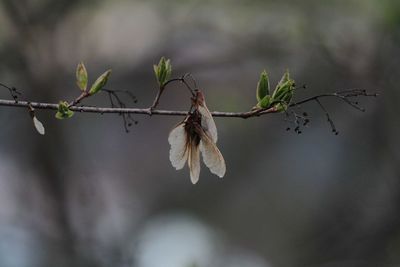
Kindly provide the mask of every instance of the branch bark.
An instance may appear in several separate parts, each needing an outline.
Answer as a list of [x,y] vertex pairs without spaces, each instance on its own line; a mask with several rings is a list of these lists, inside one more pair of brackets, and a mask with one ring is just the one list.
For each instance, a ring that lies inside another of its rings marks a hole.
[[[98,113],[102,114],[106,113],[117,114],[141,114],[146,115],[183,116],[187,115],[189,111],[163,110],[148,108],[129,108],[107,107],[99,107],[80,105],[82,106],[73,105],[69,107],[72,111],[88,113]],[[328,98],[326,97],[338,98],[348,104],[347,97],[368,96],[377,96],[377,94],[369,94],[364,89],[355,93],[352,91],[346,91],[347,96],[340,93],[322,94],[303,99],[290,104],[289,107],[297,106],[305,103],[319,100],[321,98]],[[28,108],[47,110],[58,110],[58,104],[53,103],[35,102],[23,101],[0,99],[0,106]],[[274,107],[266,109],[259,109],[243,112],[228,112],[214,111],[210,113],[215,117],[247,118],[256,117],[276,112]]]

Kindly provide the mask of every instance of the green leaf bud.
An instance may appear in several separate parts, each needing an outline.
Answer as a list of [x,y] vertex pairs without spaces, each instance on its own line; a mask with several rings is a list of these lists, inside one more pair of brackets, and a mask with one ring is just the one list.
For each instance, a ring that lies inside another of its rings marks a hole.
[[111,72],[111,68],[110,70],[108,70],[98,77],[96,81],[94,82],[89,91],[89,95],[93,95],[95,94],[103,88],[107,82],[110,75],[112,71]]
[[58,119],[63,120],[61,119],[71,118],[74,114],[74,112],[69,109],[69,104],[65,101],[60,101],[58,106],[58,110],[55,116]]
[[270,94],[270,88],[268,75],[266,71],[264,70],[261,74],[257,86],[257,90],[256,95],[258,103],[259,102],[266,96]]
[[83,63],[84,62],[82,62],[77,65],[76,74],[76,81],[78,86],[82,91],[86,91],[87,87],[88,80],[88,76],[87,71]]

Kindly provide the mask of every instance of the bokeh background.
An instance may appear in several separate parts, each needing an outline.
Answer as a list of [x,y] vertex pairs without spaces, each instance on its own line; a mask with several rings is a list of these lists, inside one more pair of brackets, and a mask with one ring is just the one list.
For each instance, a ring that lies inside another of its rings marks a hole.
[[[400,211],[399,92],[397,79],[400,75],[400,2],[396,0],[209,1],[37,0],[1,0],[0,5],[0,81],[22,91],[21,98],[33,101],[54,102],[73,99],[80,93],[75,84],[75,67],[80,60],[86,63],[91,81],[109,67],[114,70],[107,87],[131,91],[139,99],[136,104],[125,98],[128,106],[148,108],[157,92],[152,67],[162,55],[171,58],[175,77],[191,71],[205,93],[210,110],[229,111],[246,111],[255,104],[255,88],[260,72],[266,68],[274,85],[287,67],[298,84],[306,84],[309,89],[297,91],[296,98],[353,88],[362,88],[381,93],[378,99],[359,99],[367,111],[362,113],[335,99],[323,100],[341,134],[334,136],[322,112],[314,102],[301,107],[311,115],[311,124],[299,135],[285,130],[290,124],[281,113],[252,119],[216,118],[219,134],[218,145],[227,162],[227,174],[222,180],[214,176],[203,166],[199,183],[194,186],[190,183],[188,170],[175,171],[168,159],[168,133],[181,117],[134,116],[139,121],[127,135],[119,115],[77,114],[71,119],[58,122],[51,111],[36,111],[46,128],[46,136],[35,133],[27,109],[0,107],[0,266],[11,267],[126,267],[130,266],[147,267],[305,267],[400,266]],[[162,98],[160,108],[186,110],[190,95],[178,85],[169,89]],[[109,106],[107,95],[101,94],[83,102],[89,105]],[[3,88],[0,97],[10,99],[8,92]]]

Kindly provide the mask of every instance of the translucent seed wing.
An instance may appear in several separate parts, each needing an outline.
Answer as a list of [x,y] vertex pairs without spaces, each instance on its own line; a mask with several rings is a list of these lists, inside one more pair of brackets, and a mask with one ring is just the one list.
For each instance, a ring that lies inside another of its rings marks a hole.
[[178,170],[183,168],[188,157],[188,143],[187,136],[185,130],[185,124],[186,123],[182,122],[173,129],[170,133],[168,139],[168,141],[171,147],[170,149],[169,156],[172,166],[176,168]]
[[190,149],[189,147],[188,165],[190,172],[191,183],[196,184],[198,182],[200,173],[200,154],[199,147],[194,144],[194,142],[191,142]]
[[34,128],[35,127],[39,134],[44,135],[45,133],[45,129],[43,125],[36,117],[37,116],[33,116],[32,120],[33,119]]
[[216,143],[218,138],[216,125],[210,112],[207,107],[205,103],[201,104],[203,105],[199,105],[198,110],[202,116],[201,121],[202,128],[203,128],[206,133],[211,139],[214,143]]
[[222,178],[225,175],[226,169],[225,161],[221,153],[212,140],[205,134],[204,133],[201,137],[200,146],[200,150],[202,154],[203,160],[205,164],[210,170],[212,173]]

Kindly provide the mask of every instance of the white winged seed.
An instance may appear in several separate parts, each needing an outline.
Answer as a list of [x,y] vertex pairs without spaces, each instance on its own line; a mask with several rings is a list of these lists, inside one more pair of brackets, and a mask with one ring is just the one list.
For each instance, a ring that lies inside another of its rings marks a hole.
[[194,110],[180,123],[169,133],[168,141],[171,147],[169,156],[172,166],[178,170],[183,168],[186,162],[187,161],[190,172],[190,177],[193,184],[197,184],[200,174],[200,151],[205,164],[210,170],[214,174],[220,177],[223,177],[226,171],[226,165],[223,157],[216,145],[217,137],[217,129],[214,121],[205,103],[204,95],[199,91],[198,91],[193,104]]

